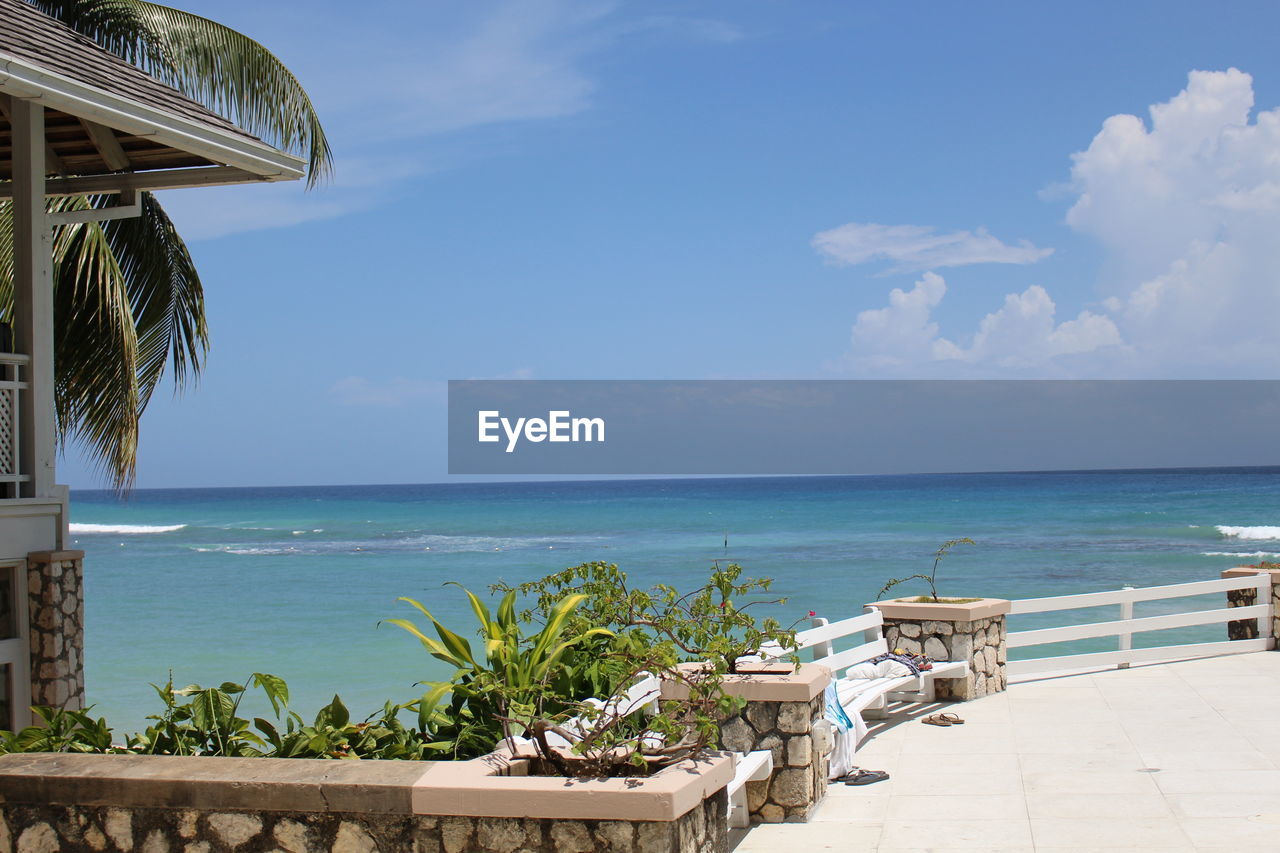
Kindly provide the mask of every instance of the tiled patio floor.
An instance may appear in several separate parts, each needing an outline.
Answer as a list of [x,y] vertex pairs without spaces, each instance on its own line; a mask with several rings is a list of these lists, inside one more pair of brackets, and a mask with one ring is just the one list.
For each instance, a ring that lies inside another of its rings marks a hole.
[[811,823],[756,826],[741,839],[736,853],[825,850],[932,851],[990,850],[1009,851],[1110,850],[1280,852],[1280,652],[1262,652],[1049,678],[1013,684],[1007,693],[945,708],[964,717],[966,725],[940,728],[917,721],[936,707],[899,714],[877,726],[858,752],[860,766],[889,771],[891,779],[861,788],[834,784]]

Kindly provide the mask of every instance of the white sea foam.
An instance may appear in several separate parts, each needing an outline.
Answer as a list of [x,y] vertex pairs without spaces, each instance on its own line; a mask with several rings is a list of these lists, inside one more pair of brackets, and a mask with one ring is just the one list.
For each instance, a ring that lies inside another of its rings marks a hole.
[[572,546],[579,543],[599,541],[599,537],[518,537],[458,536],[423,534],[385,538],[372,538],[329,540],[300,537],[307,531],[297,529],[288,540],[253,543],[236,542],[231,544],[190,546],[191,550],[202,553],[221,553],[246,556],[328,555],[361,552],[434,552],[447,553],[522,550],[536,548],[552,549]]
[[251,547],[229,546],[220,546],[218,547],[195,547],[191,550],[203,553],[224,553],[236,555],[263,556],[272,556],[302,553],[299,549],[288,547]]
[[150,534],[174,532],[186,528],[187,524],[167,525],[120,525],[85,523],[69,523],[69,530],[70,534]]
[[1228,552],[1216,551],[1214,552],[1202,552],[1201,556],[1216,556],[1246,558],[1257,558],[1280,557],[1280,553],[1263,551],[1247,552]]
[[1245,540],[1280,540],[1280,526],[1233,526],[1217,525],[1216,529],[1223,537]]

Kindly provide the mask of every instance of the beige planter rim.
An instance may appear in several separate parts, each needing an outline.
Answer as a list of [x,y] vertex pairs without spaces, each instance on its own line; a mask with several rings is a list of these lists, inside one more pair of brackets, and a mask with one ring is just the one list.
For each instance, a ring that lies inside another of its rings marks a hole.
[[504,747],[487,756],[466,762],[435,762],[413,785],[412,808],[416,814],[545,819],[591,820],[675,821],[727,786],[734,776],[733,754],[716,751],[670,766],[649,777],[585,779],[527,775],[532,752],[509,753]]
[[732,754],[713,751],[643,778],[577,779],[527,776],[529,757],[501,751],[470,761],[336,760],[45,753],[0,755],[0,802],[141,808],[179,808],[234,812],[350,812],[374,814],[596,820],[675,821],[727,786],[735,774]]
[[[1011,604],[1010,600],[991,598],[979,598],[975,601],[964,603],[950,603],[918,602],[901,599],[874,602],[868,605],[879,609],[886,619],[928,620],[958,622],[973,621],[1008,614]],[[943,596],[959,598],[963,596]]]
[[[726,695],[738,697],[749,701],[806,702],[823,693],[832,679],[831,669],[812,663],[802,663],[797,666],[789,662],[780,661],[760,665],[767,671],[730,674],[724,675],[721,687]],[[687,695],[687,689],[679,682],[663,679],[661,689],[663,699],[677,699]],[[695,670],[704,665],[696,663],[684,663],[677,666],[683,670]]]

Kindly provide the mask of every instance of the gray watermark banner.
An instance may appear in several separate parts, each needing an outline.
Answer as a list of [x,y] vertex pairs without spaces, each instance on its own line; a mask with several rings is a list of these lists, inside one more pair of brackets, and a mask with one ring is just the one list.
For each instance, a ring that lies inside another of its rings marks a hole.
[[1123,468],[1262,466],[1280,464],[1280,380],[704,380],[462,380],[449,382],[449,470],[450,474],[635,475],[824,475]]

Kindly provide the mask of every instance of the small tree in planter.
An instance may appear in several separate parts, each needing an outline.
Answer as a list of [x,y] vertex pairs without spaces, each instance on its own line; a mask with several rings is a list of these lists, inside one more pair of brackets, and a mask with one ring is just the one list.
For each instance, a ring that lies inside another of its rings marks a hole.
[[577,627],[604,626],[624,641],[621,645],[633,651],[657,640],[670,641],[684,661],[706,661],[721,673],[736,674],[747,660],[753,660],[765,647],[791,647],[795,638],[795,625],[785,628],[771,615],[757,621],[756,608],[786,604],[786,598],[772,599],[760,598],[773,586],[770,578],[743,578],[743,568],[735,563],[722,567],[717,560],[705,585],[684,594],[664,583],[648,589],[631,588],[627,575],[614,564],[592,561],[513,588],[501,583],[491,589],[535,597],[536,607],[544,611],[565,594],[587,595],[587,600],[575,614]]
[[[921,579],[928,583],[930,590],[930,596],[921,596],[915,600],[919,603],[941,603],[945,601],[939,598],[936,587],[936,574],[941,561],[954,546],[962,544],[975,545],[974,541],[967,537],[945,541],[936,552],[935,559],[931,572],[927,575],[919,573],[902,578],[890,579],[881,589],[877,595],[877,601],[881,600],[888,591],[899,584],[915,579]],[[965,603],[979,600],[975,598],[966,599],[945,599],[946,603]]]
[[[741,578],[740,566],[715,567],[707,584],[686,594],[662,584],[646,590],[629,587],[626,574],[610,563],[587,563],[517,587],[500,584],[493,589],[504,593],[495,617],[476,595],[466,592],[480,624],[483,652],[474,651],[469,640],[445,627],[420,603],[404,598],[430,620],[437,636],[432,638],[405,619],[387,620],[414,634],[433,657],[457,667],[451,680],[427,686],[452,691],[451,715],[486,736],[471,741],[491,748],[504,740],[514,752],[517,737],[527,737],[540,755],[541,771],[566,776],[645,776],[717,746],[720,721],[740,710],[742,702],[722,691],[724,675],[737,672],[741,658],[757,653],[766,644],[792,645],[795,633],[770,618],[757,622],[752,609],[770,601],[754,600],[739,606],[734,597],[756,595],[769,588],[769,580]],[[634,713],[623,698],[628,687],[648,672],[681,683],[680,697],[660,700],[653,715]],[[518,613],[515,602],[520,594],[532,598],[530,607]],[[701,667],[677,667],[682,660],[705,662]],[[559,735],[570,747],[554,745],[551,734]],[[594,697],[610,697],[601,703],[585,701]]]

